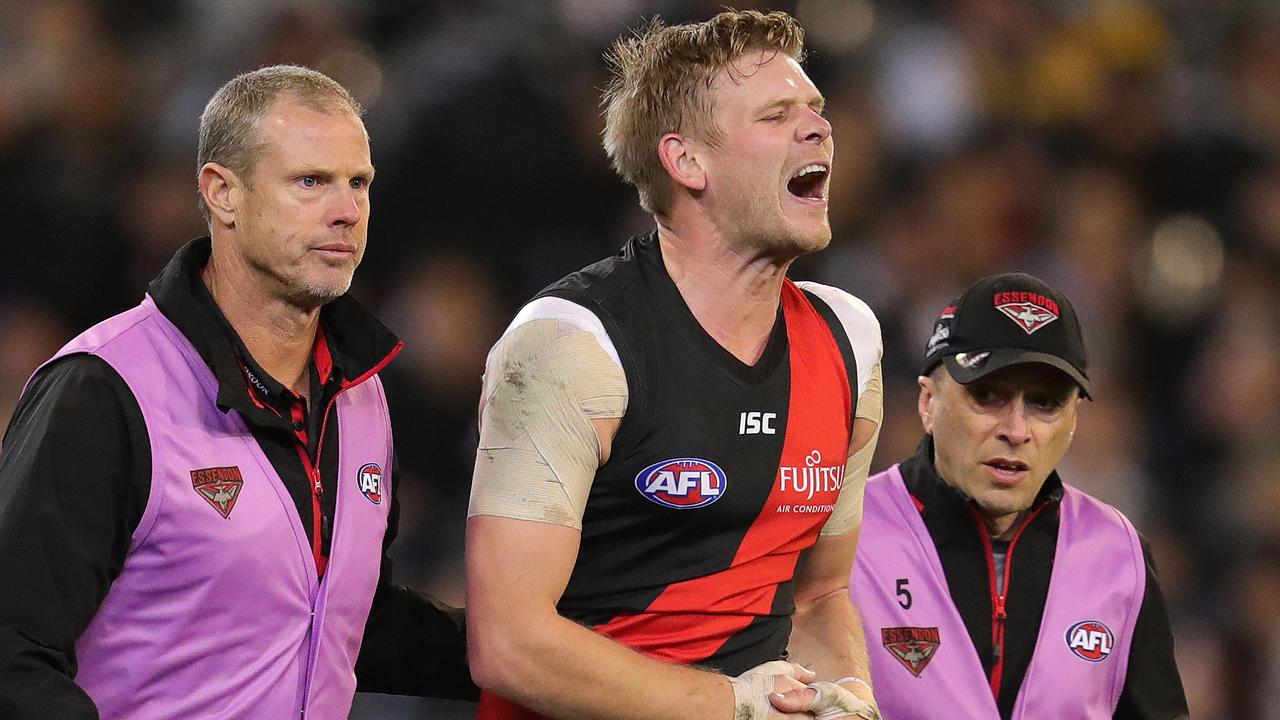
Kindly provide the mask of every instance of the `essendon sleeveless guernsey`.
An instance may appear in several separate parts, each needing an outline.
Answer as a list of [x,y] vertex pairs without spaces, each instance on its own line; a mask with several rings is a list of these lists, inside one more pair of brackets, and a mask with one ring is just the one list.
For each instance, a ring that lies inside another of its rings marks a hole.
[[[855,408],[857,377],[852,345],[830,305],[786,280],[776,323],[761,357],[753,367],[742,363],[704,332],[664,268],[656,233],[629,241],[620,254],[565,278],[541,293],[578,303],[598,315],[615,347],[627,379],[629,401],[606,463],[595,476],[586,507],[577,562],[559,605],[559,613],[658,660],[709,667],[734,675],[766,661],[785,658],[794,608],[792,580],[799,554],[814,544],[842,486]],[[489,720],[538,717],[487,693],[483,696],[478,719]]]
[[[934,543],[896,465],[869,479],[865,492],[862,531],[850,587],[862,616],[878,702],[886,717],[902,720],[955,717],[977,720],[998,720],[1000,715],[987,678],[964,623],[952,600]],[[1137,532],[1118,511],[1069,486],[1064,486],[1054,564],[1036,646],[1011,715],[1014,720],[1111,718],[1123,690],[1133,632],[1146,587],[1145,564]],[[912,599],[904,603],[901,584],[909,579]]]

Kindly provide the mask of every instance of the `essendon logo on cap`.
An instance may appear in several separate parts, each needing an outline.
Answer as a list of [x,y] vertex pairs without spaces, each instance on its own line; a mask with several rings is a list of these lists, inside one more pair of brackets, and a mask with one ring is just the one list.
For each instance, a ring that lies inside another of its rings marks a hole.
[[940,635],[938,627],[891,627],[882,629],[882,643],[906,669],[918,678],[936,652],[940,644]]
[[1029,335],[1059,318],[1059,305],[1048,297],[1036,293],[1012,291],[994,293],[994,307],[1012,320],[1025,332]]
[[193,489],[227,520],[236,503],[244,482],[240,470],[236,466],[198,469],[190,471]]

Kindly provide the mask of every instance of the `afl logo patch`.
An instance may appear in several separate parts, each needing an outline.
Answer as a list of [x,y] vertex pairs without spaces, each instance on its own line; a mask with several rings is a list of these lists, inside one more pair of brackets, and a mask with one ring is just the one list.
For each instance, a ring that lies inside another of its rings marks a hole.
[[637,490],[649,500],[657,504],[677,509],[689,509],[707,506],[722,497],[727,486],[726,475],[720,467],[710,461],[694,458],[679,458],[659,462],[647,467],[636,476],[635,485]]
[[382,497],[382,471],[379,465],[375,463],[366,463],[360,467],[357,473],[357,482],[359,490],[369,501],[375,504],[380,504]]
[[1106,625],[1098,621],[1084,621],[1074,625],[1067,631],[1065,639],[1069,649],[1078,657],[1091,662],[1100,662],[1108,657],[1114,646],[1114,635]]

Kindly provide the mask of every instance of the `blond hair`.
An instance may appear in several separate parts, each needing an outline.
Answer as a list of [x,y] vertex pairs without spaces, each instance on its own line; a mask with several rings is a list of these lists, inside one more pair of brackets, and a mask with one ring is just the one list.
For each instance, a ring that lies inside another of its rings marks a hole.
[[714,106],[708,91],[717,75],[749,51],[777,51],[799,61],[803,56],[803,30],[791,16],[783,12],[737,11],[729,10],[701,23],[667,26],[658,17],[631,37],[618,39],[606,55],[612,76],[602,95],[605,120],[603,144],[613,167],[624,180],[637,188],[641,206],[648,212],[664,216],[670,208],[673,187],[656,152],[659,139],[667,133],[682,133],[715,144],[723,138],[713,119]]
[[[344,87],[324,74],[305,67],[290,65],[274,65],[238,75],[227,82],[209,100],[200,117],[197,158],[197,173],[206,163],[213,162],[225,166],[248,181],[252,173],[262,143],[257,132],[259,122],[281,96],[287,94],[312,110],[329,114],[349,112],[359,116],[364,109]],[[202,195],[197,202],[207,223],[210,219],[209,210]]]

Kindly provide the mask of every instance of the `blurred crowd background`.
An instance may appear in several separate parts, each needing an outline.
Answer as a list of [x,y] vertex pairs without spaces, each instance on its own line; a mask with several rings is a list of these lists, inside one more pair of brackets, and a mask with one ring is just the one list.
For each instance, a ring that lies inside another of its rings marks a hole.
[[[1280,3],[1275,0],[893,0],[782,0],[735,5],[792,11],[808,30],[809,72],[828,99],[836,146],[831,199],[832,247],[798,263],[793,276],[835,284],[867,300],[884,325],[887,408],[875,470],[907,456],[920,436],[914,374],[935,313],[982,274],[1020,267],[1066,290],[1083,318],[1097,400],[1082,408],[1078,434],[1061,473],[1066,480],[1125,510],[1153,544],[1194,717],[1280,718]],[[194,202],[197,116],[211,93],[234,73],[282,61],[314,66],[346,84],[365,105],[377,168],[369,249],[354,290],[408,345],[386,374],[400,459],[401,536],[394,551],[401,580],[462,603],[462,536],[476,436],[475,411],[485,353],[522,302],[548,282],[615,251],[628,236],[651,228],[629,188],[613,176],[599,143],[603,52],[614,38],[658,13],[671,23],[710,17],[722,0],[220,0],[39,0],[0,3],[0,195],[9,227],[0,260],[0,421],[6,421],[28,373],[76,332],[133,304],[179,245],[205,232]]]

